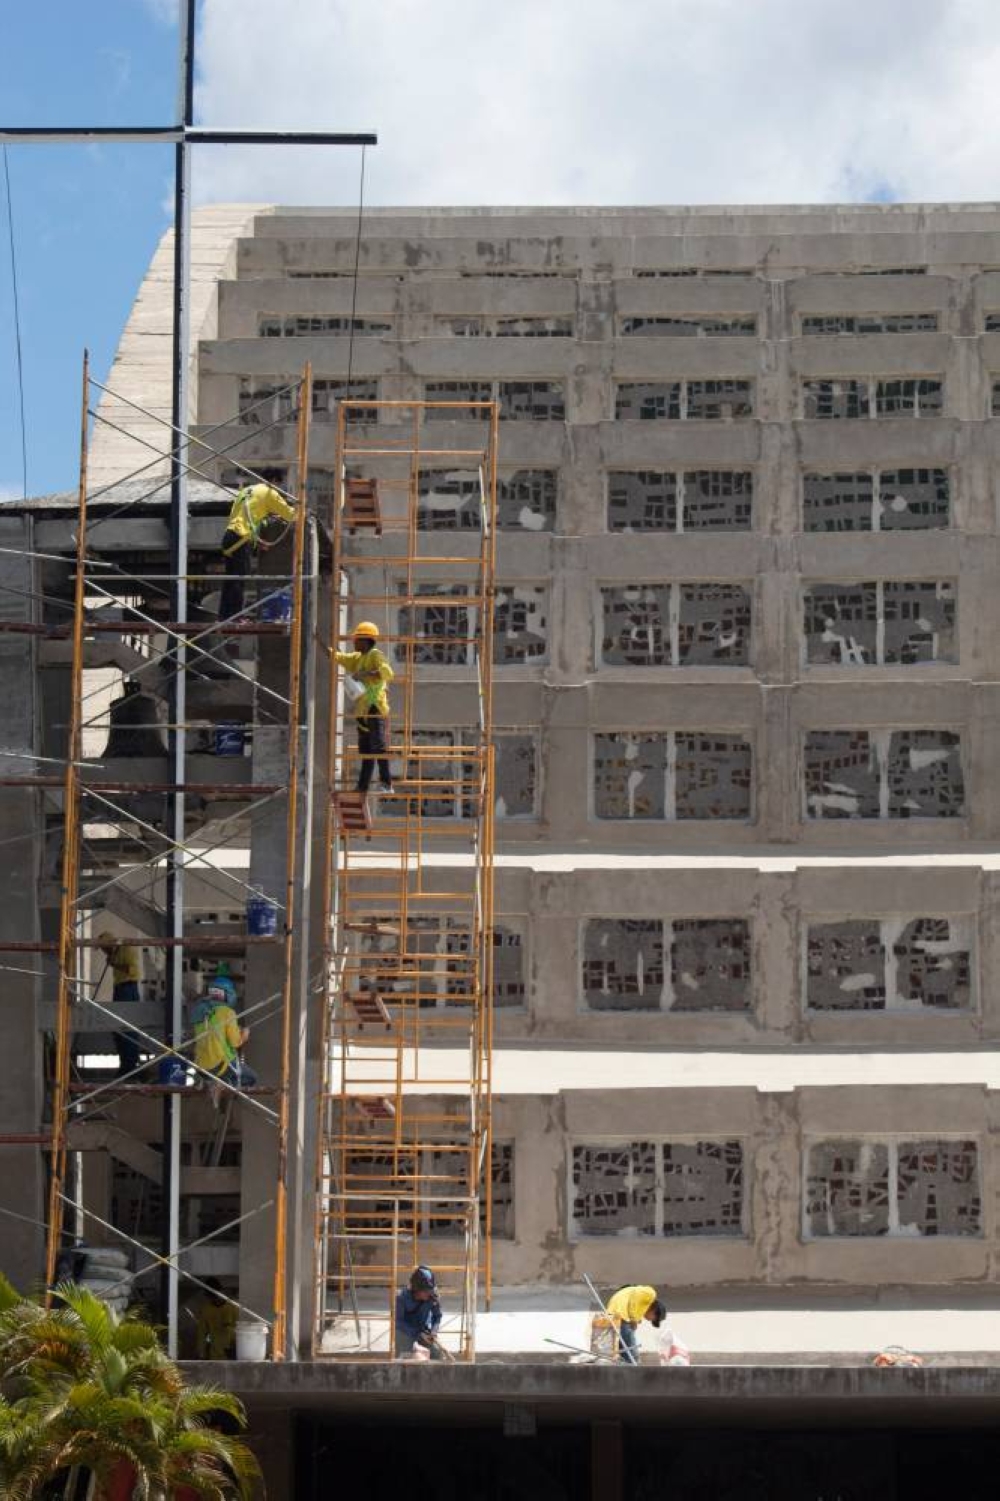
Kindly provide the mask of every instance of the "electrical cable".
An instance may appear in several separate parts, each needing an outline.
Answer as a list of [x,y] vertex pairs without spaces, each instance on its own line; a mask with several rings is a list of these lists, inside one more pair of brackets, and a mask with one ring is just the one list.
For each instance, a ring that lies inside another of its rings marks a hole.
[[364,199],[365,155],[366,147],[362,146],[361,153],[357,223],[355,253],[348,352],[346,389],[349,400],[351,393],[358,285]]
[[16,262],[12,199],[9,172],[8,151],[6,143],[3,147],[3,159],[9,234],[9,242],[13,299],[17,372],[18,376],[22,462],[22,485],[23,499],[27,500],[27,456],[22,347],[20,325],[19,299]]

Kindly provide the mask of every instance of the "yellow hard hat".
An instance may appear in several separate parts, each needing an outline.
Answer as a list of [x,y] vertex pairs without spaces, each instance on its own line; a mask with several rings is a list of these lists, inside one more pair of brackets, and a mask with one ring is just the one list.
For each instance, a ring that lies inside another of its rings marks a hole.
[[375,640],[379,639],[379,629],[377,625],[369,621],[364,621],[359,623],[354,627],[353,634],[353,638],[367,638]]

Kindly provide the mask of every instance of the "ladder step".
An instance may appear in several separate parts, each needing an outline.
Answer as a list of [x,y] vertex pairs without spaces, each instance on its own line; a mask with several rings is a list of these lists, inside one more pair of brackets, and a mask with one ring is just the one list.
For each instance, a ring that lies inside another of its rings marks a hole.
[[351,1105],[365,1120],[374,1121],[395,1119],[395,1107],[391,1100],[383,1096],[358,1096],[351,1099]]
[[379,537],[382,533],[382,523],[377,480],[370,478],[350,478],[346,481],[343,508],[343,522],[352,532],[361,529],[372,529]]
[[392,1018],[378,992],[356,992],[347,994],[346,999],[353,1010],[360,1026],[370,1023],[384,1025],[387,1029],[392,1027]]
[[370,834],[371,829],[371,818],[366,797],[360,792],[344,792],[334,793],[333,801],[341,832]]

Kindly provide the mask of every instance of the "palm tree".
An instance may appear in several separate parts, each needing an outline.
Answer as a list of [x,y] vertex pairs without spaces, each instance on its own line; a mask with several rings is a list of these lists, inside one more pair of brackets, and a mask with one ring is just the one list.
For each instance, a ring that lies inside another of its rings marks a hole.
[[20,1297],[0,1273],[0,1493],[11,1501],[36,1501],[48,1481],[74,1466],[89,1470],[96,1483],[95,1501],[112,1501],[121,1494],[147,1501],[169,1501],[184,1494],[216,1501],[249,1498],[260,1473],[247,1445],[208,1426],[213,1414],[225,1413],[242,1428],[246,1421],[242,1404],[229,1393],[208,1386],[188,1387],[175,1363],[163,1351],[154,1328],[133,1313],[121,1317],[88,1291],[70,1283],[60,1284],[52,1308]]

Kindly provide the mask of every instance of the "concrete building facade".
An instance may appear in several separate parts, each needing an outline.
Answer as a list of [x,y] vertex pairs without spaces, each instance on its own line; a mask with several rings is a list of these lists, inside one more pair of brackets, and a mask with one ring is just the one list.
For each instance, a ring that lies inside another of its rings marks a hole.
[[[501,413],[495,721],[498,747],[496,1280],[509,1286],[643,1280],[681,1289],[903,1285],[939,1289],[987,1283],[998,1269],[997,1088],[1000,801],[992,772],[1000,744],[1000,260],[1000,209],[990,206],[779,209],[370,210],[357,246],[351,212],[266,208],[204,211],[218,298],[208,297],[196,360],[197,436],[279,481],[294,461],[294,418],[285,391],[308,358],[315,373],[311,489],[321,523],[332,498],[336,401],[498,399]],[[462,616],[439,574],[415,629],[427,743],[461,743],[455,705],[471,675]],[[471,546],[476,476],[430,467],[420,476],[420,524]],[[152,273],[125,336],[113,386],[148,403],[164,372],[129,356],[139,317],[158,325]],[[399,624],[399,581],[364,541],[387,630]],[[94,470],[115,475],[115,436],[100,436]],[[448,933],[438,932],[443,994],[447,1005]],[[377,413],[387,444],[404,414]],[[440,804],[463,814],[443,772]]]

